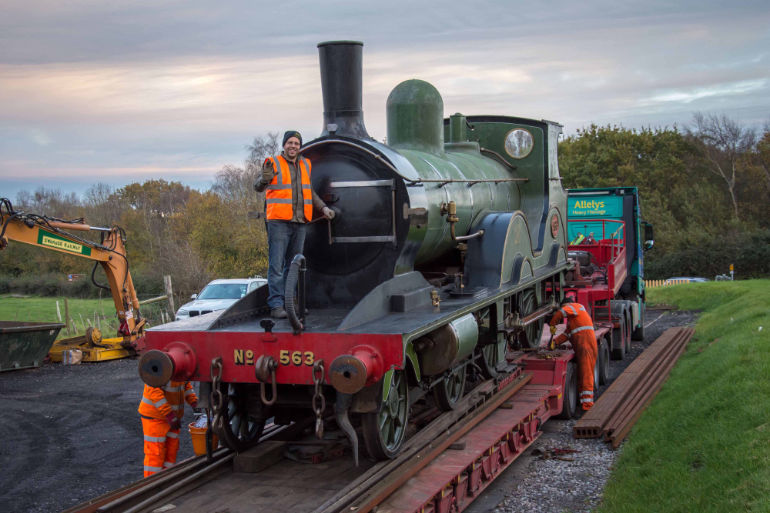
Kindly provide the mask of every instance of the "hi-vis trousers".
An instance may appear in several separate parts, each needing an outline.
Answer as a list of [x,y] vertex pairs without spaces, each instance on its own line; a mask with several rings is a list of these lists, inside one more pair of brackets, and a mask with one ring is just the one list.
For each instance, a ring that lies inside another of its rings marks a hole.
[[596,339],[593,329],[578,332],[571,336],[571,340],[577,361],[578,371],[578,385],[580,402],[583,410],[590,410],[594,403],[594,369],[596,364],[598,352]]
[[144,436],[144,477],[147,477],[166,468],[171,467],[176,461],[179,445],[179,430],[172,431],[168,422],[164,419],[149,419],[145,417],[141,417]]

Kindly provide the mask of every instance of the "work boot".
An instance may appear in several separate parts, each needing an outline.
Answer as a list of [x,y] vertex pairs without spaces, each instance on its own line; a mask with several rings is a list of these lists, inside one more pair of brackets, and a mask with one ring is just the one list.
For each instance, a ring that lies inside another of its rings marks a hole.
[[271,312],[270,314],[272,318],[281,319],[283,318],[287,318],[287,314],[284,308],[282,307],[271,308]]

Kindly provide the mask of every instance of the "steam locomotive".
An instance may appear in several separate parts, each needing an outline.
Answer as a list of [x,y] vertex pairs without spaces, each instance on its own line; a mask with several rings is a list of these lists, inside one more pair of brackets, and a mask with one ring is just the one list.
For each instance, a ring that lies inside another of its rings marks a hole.
[[470,367],[492,378],[500,372],[508,349],[536,346],[553,300],[548,294],[563,284],[568,262],[565,223],[567,199],[560,180],[557,158],[558,123],[513,117],[452,115],[444,120],[442,96],[430,83],[413,79],[397,84],[387,99],[387,145],[368,136],[362,114],[362,42],[338,41],[318,44],[325,117],[322,134],[301,149],[312,162],[312,186],[338,216],[310,224],[303,254],[294,258],[286,285],[287,319],[270,320],[266,286],[257,289],[226,310],[160,326],[146,331],[147,351],[140,360],[140,375],[149,385],[160,386],[172,378],[199,381],[203,398],[209,396],[215,431],[232,449],[243,450],[258,441],[268,418],[280,425],[316,415],[316,434],[322,434],[324,417],[333,408],[337,423],[349,437],[357,456],[359,431],[369,455],[377,460],[395,457],[406,437],[410,405],[420,398],[431,398],[440,409],[451,410],[463,395]]

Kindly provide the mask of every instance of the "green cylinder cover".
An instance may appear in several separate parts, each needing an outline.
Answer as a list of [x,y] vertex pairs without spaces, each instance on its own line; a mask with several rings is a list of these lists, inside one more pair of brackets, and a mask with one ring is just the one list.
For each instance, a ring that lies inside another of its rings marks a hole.
[[423,338],[427,341],[425,348],[420,350],[421,356],[421,372],[426,375],[437,375],[442,373],[471,354],[478,343],[478,324],[473,314],[467,314],[445,325]]
[[402,82],[396,86],[390,94],[387,100],[387,140],[389,146],[399,149],[411,149],[438,154],[443,152],[443,101],[437,89],[429,83],[421,80],[413,79]]

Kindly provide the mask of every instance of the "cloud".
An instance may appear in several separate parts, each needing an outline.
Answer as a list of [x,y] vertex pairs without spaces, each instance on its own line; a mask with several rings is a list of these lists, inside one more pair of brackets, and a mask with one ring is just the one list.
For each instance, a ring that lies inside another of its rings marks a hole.
[[660,103],[668,103],[672,102],[688,104],[696,100],[718,96],[719,97],[741,95],[763,89],[766,89],[768,85],[768,80],[762,79],[752,80],[713,85],[709,87],[697,88],[686,90],[676,90],[663,92],[650,97],[639,104],[644,105],[646,101],[651,104]]
[[767,119],[770,113],[766,48],[770,47],[770,15],[765,2],[751,0],[734,5],[713,1],[623,3],[606,1],[580,3],[561,1],[529,5],[483,0],[470,9],[466,1],[446,0],[439,11],[433,5],[397,0],[385,4],[331,0],[322,3],[241,1],[213,4],[199,0],[108,2],[77,0],[63,4],[52,0],[5,0],[0,31],[0,178],[23,176],[43,180],[69,176],[127,176],[213,174],[225,164],[240,164],[246,155],[244,147],[255,135],[297,128],[309,139],[320,133],[323,111],[315,44],[323,40],[358,39],[364,41],[363,105],[369,134],[381,140],[386,134],[385,102],[394,85],[416,77],[433,83],[442,95],[446,113],[499,114],[552,119],[565,123],[567,133],[591,123],[658,126],[688,121],[694,109]]

